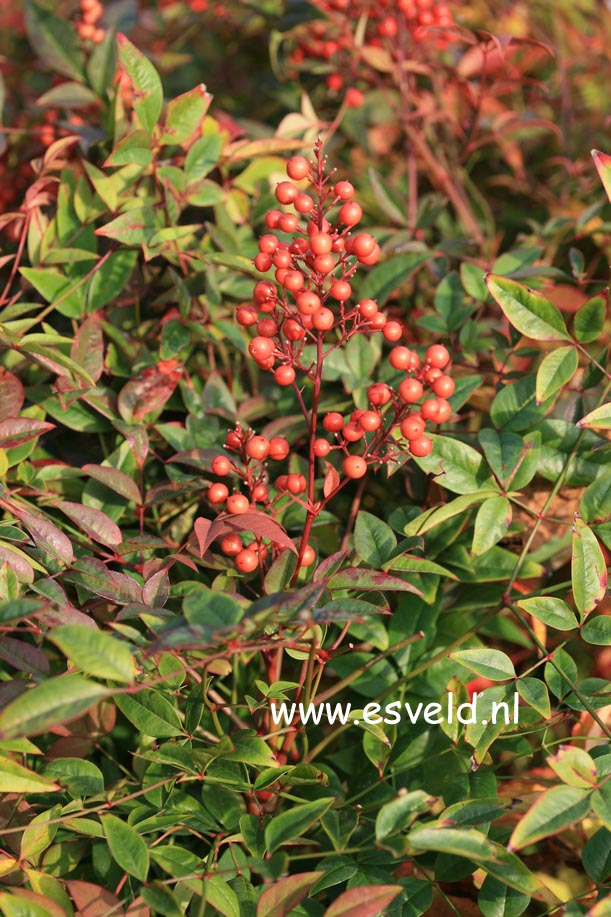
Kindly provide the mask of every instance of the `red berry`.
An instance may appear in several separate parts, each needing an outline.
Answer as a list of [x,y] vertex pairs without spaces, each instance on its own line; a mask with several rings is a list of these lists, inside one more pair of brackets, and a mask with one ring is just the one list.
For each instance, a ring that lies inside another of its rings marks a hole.
[[400,384],[398,390],[400,398],[406,403],[415,403],[423,396],[423,388],[422,384],[419,380],[412,378],[406,378]]
[[298,213],[303,214],[310,213],[314,207],[314,201],[310,196],[304,193],[299,194],[294,203],[294,206]]
[[414,439],[410,440],[409,447],[412,454],[418,457],[426,457],[432,452],[433,444],[432,440],[427,435],[422,435]]
[[213,473],[222,476],[228,474],[232,467],[229,459],[225,456],[217,456],[212,460],[211,466]]
[[286,167],[287,175],[294,181],[298,181],[302,180],[308,176],[310,172],[310,166],[308,160],[302,156],[293,156],[287,163]]
[[277,368],[274,374],[274,378],[277,384],[281,386],[287,386],[292,384],[297,376],[292,366],[284,365]]
[[367,465],[364,459],[358,456],[348,456],[343,462],[343,471],[346,476],[353,479],[358,479],[364,476],[367,470]]
[[320,438],[314,441],[313,447],[314,455],[320,458],[326,457],[331,451],[331,445],[326,439]]
[[273,264],[276,268],[288,268],[292,262],[292,256],[288,249],[283,248],[279,248],[275,253],[272,260]]
[[276,461],[282,461],[288,456],[290,449],[288,442],[284,437],[272,437],[269,443],[269,458]]
[[227,499],[226,506],[228,512],[232,514],[243,514],[247,512],[250,506],[248,498],[244,495],[238,493],[230,495]]
[[301,474],[289,474],[287,481],[287,488],[290,493],[297,495],[305,491],[307,486],[305,477]]
[[250,354],[257,362],[269,359],[273,355],[274,349],[274,344],[268,337],[256,336],[250,342],[248,348]]
[[287,205],[293,203],[297,197],[299,192],[295,186],[290,181],[283,181],[278,184],[276,188],[276,199],[282,204]]
[[366,257],[373,251],[376,245],[376,240],[370,235],[362,232],[353,239],[351,247],[351,254],[354,254],[357,258]]
[[400,429],[401,433],[406,439],[411,440],[421,437],[424,432],[426,424],[420,412],[411,414],[401,422]]
[[287,319],[283,325],[282,330],[287,340],[294,342],[302,340],[306,333],[304,328],[295,319]]
[[358,422],[364,431],[368,432],[372,432],[378,429],[381,425],[381,417],[377,412],[371,411],[363,411],[358,418]]
[[358,307],[359,311],[363,318],[368,319],[372,319],[378,312],[378,307],[374,300],[370,299],[365,299],[358,303]]
[[452,407],[448,401],[444,399],[438,399],[438,415],[437,422],[441,424],[446,422],[451,417],[452,413]]
[[225,554],[233,557],[241,552],[244,546],[240,537],[236,532],[225,536],[221,539],[220,544],[221,551]]
[[252,495],[253,499],[257,502],[263,502],[267,500],[269,495],[268,488],[263,484],[259,484],[254,487],[252,491]]
[[348,108],[359,108],[364,102],[365,98],[363,93],[358,89],[354,87],[351,87],[347,89],[345,96],[345,103]]
[[432,387],[435,394],[439,397],[445,399],[451,396],[455,390],[455,384],[453,379],[449,376],[445,375],[440,375],[434,382]]
[[366,265],[371,265],[375,264],[379,261],[381,253],[380,246],[376,243],[373,250],[369,255],[360,257],[359,260],[361,264]]
[[299,271],[291,270],[286,272],[283,281],[283,286],[290,291],[295,292],[303,288],[304,282],[304,275]]
[[329,308],[323,307],[315,313],[312,318],[313,327],[319,331],[327,331],[332,329],[335,322],[335,317],[333,312]]
[[228,487],[224,484],[219,482],[211,485],[208,489],[207,496],[209,501],[214,504],[224,503],[229,494]]
[[356,442],[363,436],[364,430],[358,422],[350,421],[344,425],[342,433],[344,438],[347,442]]
[[239,571],[245,573],[250,573],[257,569],[259,565],[259,559],[257,554],[250,547],[239,552],[236,557],[236,566]]
[[254,264],[257,270],[261,272],[265,272],[271,269],[272,263],[272,258],[269,254],[263,253],[259,253],[254,260]]
[[335,184],[333,191],[339,199],[346,201],[351,199],[354,194],[354,188],[350,182],[346,181],[340,181]]
[[341,207],[338,214],[338,219],[347,226],[352,226],[357,224],[362,218],[362,209],[359,204],[353,201],[351,201]]
[[278,328],[277,323],[272,319],[262,319],[257,326],[257,331],[258,335],[268,338],[273,338],[277,334]]
[[321,307],[321,300],[316,293],[309,291],[301,292],[296,299],[296,305],[299,312],[304,315],[314,315]]
[[391,397],[391,392],[388,386],[383,383],[376,383],[368,388],[368,398],[371,404],[377,406],[381,406],[387,403]]
[[274,210],[270,210],[266,215],[265,220],[266,226],[271,229],[276,229],[279,225],[279,221],[282,215],[281,211]]
[[309,247],[315,256],[330,252],[332,247],[333,241],[328,232],[316,231],[311,234],[309,240]]
[[225,443],[226,446],[235,449],[241,448],[242,442],[242,437],[238,430],[230,430],[227,435]]
[[385,339],[390,342],[395,342],[401,339],[403,332],[402,326],[399,322],[393,321],[387,321],[384,326],[383,333]]
[[288,479],[288,475],[281,475],[275,480],[276,488],[280,491],[286,491]]
[[315,551],[310,545],[306,545],[305,549],[304,549],[301,561],[301,566],[310,566],[314,561],[316,557]]
[[272,254],[275,252],[278,247],[279,242],[276,236],[272,234],[266,234],[261,236],[258,242],[258,248],[261,253]]
[[258,312],[254,308],[247,306],[242,306],[237,309],[236,315],[236,319],[239,324],[244,327],[248,327],[254,325],[258,319]]
[[254,288],[253,295],[256,302],[261,303],[270,300],[275,300],[277,296],[277,292],[275,286],[271,283],[267,281],[259,281]]
[[331,296],[338,301],[344,302],[351,297],[352,290],[351,286],[346,280],[337,280],[332,283],[329,291]]
[[387,322],[386,316],[382,312],[378,312],[368,321],[373,331],[378,331],[383,330]]
[[291,233],[295,231],[299,224],[298,217],[294,214],[283,214],[279,222],[279,227],[282,231],[287,233]]
[[337,432],[343,429],[344,423],[342,416],[336,412],[331,412],[326,414],[323,420],[323,428],[328,432]]
[[325,253],[315,257],[314,262],[314,269],[320,274],[325,275],[330,273],[334,269],[336,262],[331,253]]
[[269,455],[270,445],[266,438],[262,436],[253,436],[248,441],[245,448],[245,453],[250,459],[263,460]]
[[450,355],[447,349],[442,345],[432,345],[427,350],[425,356],[426,361],[432,368],[444,369],[450,359]]
[[389,357],[389,361],[392,367],[398,370],[409,370],[411,367],[411,363],[412,351],[408,348],[404,346],[397,346],[391,350]]

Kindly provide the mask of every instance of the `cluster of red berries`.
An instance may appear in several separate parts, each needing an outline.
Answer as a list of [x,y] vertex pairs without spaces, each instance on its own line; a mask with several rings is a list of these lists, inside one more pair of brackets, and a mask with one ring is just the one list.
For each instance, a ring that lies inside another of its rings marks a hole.
[[80,38],[87,41],[91,41],[95,44],[99,44],[104,40],[105,34],[105,30],[98,25],[103,13],[103,7],[99,0],[80,0],[80,9],[79,18],[76,24],[76,31]]
[[[327,86],[334,91],[343,90],[346,74],[352,74],[352,64],[358,60],[358,77],[366,80],[366,71],[360,58],[366,47],[387,49],[394,58],[403,58],[410,43],[414,46],[433,43],[436,49],[444,48],[452,37],[448,31],[454,24],[449,4],[433,0],[337,0],[314,0],[315,4],[325,16],[325,20],[315,20],[299,28],[295,35],[297,43],[290,56],[291,63],[300,66],[320,59],[333,68],[326,78]],[[362,92],[351,85],[346,91],[345,102],[349,107],[358,107],[364,99]],[[355,42],[354,25],[361,17],[366,17],[366,34],[357,49]]]
[[[274,272],[273,279],[256,282],[252,301],[237,306],[237,323],[256,332],[248,344],[248,352],[262,370],[273,372],[275,383],[293,388],[309,430],[308,478],[295,472],[276,477],[271,494],[266,461],[284,461],[289,455],[289,443],[282,437],[265,438],[237,427],[229,431],[224,447],[238,456],[237,462],[224,455],[214,459],[211,471],[222,477],[231,474],[240,481],[240,492],[231,493],[224,481],[210,485],[207,496],[212,505],[223,505],[228,514],[245,514],[257,505],[272,516],[284,496],[300,504],[312,518],[348,480],[363,478],[369,466],[388,465],[407,453],[424,457],[432,451],[432,441],[425,433],[427,423],[444,423],[453,413],[448,399],[454,392],[454,383],[447,371],[451,356],[443,345],[431,345],[423,356],[401,344],[403,326],[387,317],[369,297],[353,303],[352,277],[359,266],[376,264],[380,257],[380,247],[371,234],[356,230],[363,211],[354,198],[354,187],[347,181],[335,181],[318,140],[312,161],[294,155],[286,165],[288,179],[277,184],[275,197],[283,210],[273,209],[266,214],[267,232],[260,237],[254,266],[263,273]],[[390,367],[406,374],[396,387],[375,382],[367,391],[371,409],[353,411],[348,419],[333,411],[320,418],[318,411],[324,358],[357,334],[378,333],[393,345],[389,355]],[[254,570],[281,548],[256,537],[248,547],[233,533],[221,541],[221,551],[236,558],[236,566],[243,572]],[[318,459],[326,466],[322,500],[314,490],[318,486],[313,470]],[[312,564],[316,554],[305,538],[299,552],[301,566]],[[325,460],[332,452],[340,454],[337,468]],[[359,455],[349,451],[357,446]]]
[[[284,437],[275,436],[270,439],[260,435],[255,435],[252,430],[244,431],[238,423],[234,429],[229,430],[224,444],[225,448],[233,456],[219,455],[212,460],[211,471],[220,478],[233,477],[242,489],[230,491],[226,483],[222,481],[211,484],[206,495],[209,502],[218,507],[222,506],[229,515],[241,515],[259,508],[267,512],[284,493],[299,502],[299,495],[305,492],[307,486],[305,476],[297,473],[283,474],[275,479],[276,494],[270,496],[267,461],[281,462],[287,459],[290,451],[288,442]],[[231,533],[220,539],[220,550],[227,556],[234,557],[237,569],[245,573],[252,572],[265,563],[270,551],[273,557],[282,549],[271,540],[257,537],[246,547],[239,533]],[[308,566],[315,560],[314,549],[308,545],[301,558],[301,566]]]

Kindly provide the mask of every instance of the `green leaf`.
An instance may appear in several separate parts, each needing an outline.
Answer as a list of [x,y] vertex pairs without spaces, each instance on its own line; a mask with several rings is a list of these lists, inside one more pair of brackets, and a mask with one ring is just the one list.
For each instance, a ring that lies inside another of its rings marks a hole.
[[76,287],[75,282],[54,268],[44,268],[24,267],[19,269],[22,275],[43,297],[48,303],[56,303],[57,312],[69,318],[78,318],[84,314],[84,286]]
[[391,570],[403,572],[424,573],[428,573],[442,576],[457,580],[457,576],[444,567],[437,563],[428,559],[408,554],[403,554],[390,559],[384,566],[384,570]]
[[134,164],[144,167],[148,166],[153,158],[151,134],[145,130],[137,129],[124,136],[114,148],[103,164],[104,167],[120,167],[125,165]]
[[604,430],[611,429],[611,403],[607,403],[592,411],[579,421],[577,426]]
[[586,523],[606,523],[611,516],[611,472],[608,472],[595,480],[587,487],[581,498],[580,507],[580,511]]
[[506,533],[511,521],[512,515],[511,504],[505,496],[496,496],[484,501],[480,506],[475,519],[473,540],[471,549],[473,554],[479,555],[484,553],[501,540]]
[[203,122],[213,97],[206,91],[206,87],[203,83],[169,101],[166,111],[164,127],[161,138],[161,143],[165,145],[185,146],[199,138]]
[[607,615],[601,615],[594,618],[590,618],[583,626],[580,633],[583,640],[590,644],[604,646],[611,645],[611,617]]
[[96,271],[87,285],[85,295],[87,310],[90,314],[100,309],[115,298],[122,292],[130,277],[137,261],[137,251],[122,250],[112,253],[107,259]]
[[554,395],[571,380],[578,368],[579,362],[577,350],[572,346],[565,346],[558,349],[546,355],[538,368],[536,378],[536,402],[540,404]]
[[270,854],[282,846],[301,836],[305,832],[311,828],[334,803],[334,798],[322,798],[312,802],[296,805],[272,819],[265,829],[265,843]]
[[373,268],[368,274],[360,289],[360,298],[370,298],[376,300],[379,306],[384,305],[393,291],[405,281],[408,277],[431,257],[429,252],[409,252],[396,255]]
[[52,107],[59,106],[71,108],[87,107],[98,102],[97,96],[88,87],[77,82],[63,82],[44,93],[41,97],[37,99],[36,105],[40,107]]
[[234,891],[221,876],[212,876],[209,878],[204,879],[204,892],[205,900],[225,917],[241,917],[240,903]]
[[587,752],[581,748],[568,746],[560,746],[557,753],[547,758],[547,763],[560,779],[569,786],[583,788],[594,788],[597,783],[597,771],[595,762]]
[[113,239],[126,246],[137,247],[148,245],[161,228],[159,214],[151,207],[145,206],[126,211],[104,225],[95,230],[96,235]]
[[63,17],[56,16],[47,9],[29,0],[25,2],[25,23],[28,36],[35,54],[51,69],[79,82],[83,82],[84,56],[79,46],[73,23]]
[[581,788],[566,786],[555,786],[543,793],[521,819],[511,836],[509,845],[512,850],[519,850],[542,839],[559,833],[572,824],[584,818],[590,810],[590,791]]
[[487,678],[493,681],[502,681],[516,677],[513,664],[506,654],[498,650],[485,648],[486,649],[468,649],[449,653],[448,658],[459,663],[477,675]]
[[573,324],[575,336],[578,341],[583,344],[590,343],[598,339],[602,332],[604,325],[608,301],[608,292],[593,297],[583,304],[575,315]]
[[505,384],[495,396],[490,411],[490,417],[496,427],[507,432],[520,432],[527,429],[542,420],[546,412],[552,403],[553,398],[539,404],[536,400],[536,381],[532,375],[527,375],[515,382]]
[[512,325],[526,337],[541,341],[567,340],[569,337],[564,320],[559,310],[546,297],[515,281],[489,273],[486,277],[486,284],[490,293]]
[[[191,185],[201,181],[215,168],[218,163],[222,147],[222,139],[220,134],[216,133],[202,137],[194,142],[186,155],[184,168],[188,183]],[[252,271],[252,265],[249,261],[249,266]]]
[[440,506],[429,509],[406,524],[403,529],[403,533],[407,536],[421,535],[451,519],[459,515],[463,515],[466,510],[491,497],[498,496],[498,491],[488,489],[475,493],[470,493],[459,497]]
[[518,679],[516,686],[518,693],[523,700],[545,719],[549,719],[551,715],[551,708],[548,691],[544,682],[536,678],[525,676]]
[[128,873],[144,883],[147,878],[149,867],[149,852],[146,844],[136,829],[120,818],[111,814],[102,814],[100,818],[111,855],[119,866]]
[[354,534],[355,547],[362,560],[374,567],[381,567],[390,557],[397,544],[396,538],[391,528],[376,516],[362,510],[357,517]]
[[561,631],[570,631],[576,628],[578,624],[574,613],[568,604],[558,598],[542,596],[518,601],[516,605],[548,626]]
[[597,539],[592,531],[585,523],[581,517],[577,516],[574,521],[572,540],[571,576],[574,600],[580,615],[584,616],[590,612],[601,602],[605,595],[607,584],[607,570],[603,554]]
[[590,878],[599,885],[605,884],[611,874],[611,832],[605,827],[601,827],[596,833],[589,838],[582,851],[582,860],[585,870]]
[[51,727],[60,723],[64,724],[77,718],[98,701],[109,694],[108,689],[77,675],[67,675],[50,679],[24,692],[6,706],[0,713],[0,739],[7,739],[19,736],[32,736],[48,731]]
[[592,808],[594,813],[608,830],[611,830],[611,782],[608,781],[601,784],[600,788],[592,793]]
[[404,889],[399,885],[361,885],[340,894],[324,913],[324,917],[375,917],[386,912],[388,907],[392,902]]
[[433,434],[430,438],[433,442],[433,450],[430,455],[424,458],[415,458],[416,463],[426,472],[435,475],[436,482],[455,493],[464,495],[474,493],[490,486],[492,482],[485,462],[482,456],[470,446],[458,440]]
[[117,39],[120,63],[132,82],[137,96],[134,102],[134,108],[143,129],[151,134],[155,127],[163,106],[163,91],[161,81],[154,65],[122,34],[118,34]]
[[116,705],[128,720],[145,735],[157,738],[165,738],[174,736],[182,733],[181,722],[177,712],[171,703],[157,691],[150,689],[144,689],[135,694],[117,694],[114,699]]
[[256,917],[287,917],[308,893],[324,873],[316,872],[298,873],[279,880],[264,890],[257,904]]
[[387,838],[408,829],[416,818],[421,814],[430,810],[436,799],[422,790],[414,790],[396,798],[383,806],[378,813],[375,824],[376,842],[382,842]]
[[53,760],[45,767],[44,776],[53,779],[63,788],[67,789],[69,793],[75,797],[94,796],[104,791],[104,779],[102,773],[97,766],[90,761],[83,759],[69,757],[71,758],[57,758]]
[[531,900],[529,896],[507,886],[491,875],[487,875],[478,895],[478,905],[483,917],[519,917],[527,908]]
[[40,775],[16,762],[11,758],[0,755],[0,793],[12,793],[19,794],[55,792],[59,790],[61,786],[45,777]]
[[38,855],[50,846],[57,832],[59,825],[57,818],[61,811],[61,805],[56,805],[40,813],[29,822],[21,837],[20,856],[24,859],[35,862]]
[[116,638],[89,626],[77,624],[67,624],[53,629],[49,635],[49,639],[58,646],[72,665],[83,670],[87,674],[98,678],[127,683],[133,683],[135,676],[134,658],[129,647]]
[[165,917],[183,917],[184,912],[175,896],[169,888],[160,882],[155,881],[150,884],[142,888],[140,893],[142,898],[152,909],[152,913],[162,915]]

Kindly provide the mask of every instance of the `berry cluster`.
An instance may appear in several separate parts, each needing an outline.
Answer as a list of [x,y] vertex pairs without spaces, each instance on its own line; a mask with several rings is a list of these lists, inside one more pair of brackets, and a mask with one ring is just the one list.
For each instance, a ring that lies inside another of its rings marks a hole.
[[105,34],[105,30],[98,25],[103,13],[103,7],[99,0],[80,0],[80,13],[76,25],[76,31],[80,38],[87,41],[91,41],[95,44],[99,44],[104,40]]
[[[327,86],[333,91],[343,90],[346,74],[352,74],[352,65],[362,57],[367,61],[367,48],[384,48],[398,61],[420,46],[444,48],[452,36],[448,31],[454,24],[450,8],[447,3],[434,0],[396,0],[392,3],[387,0],[315,0],[315,4],[325,16],[325,20],[314,20],[296,32],[296,44],[290,56],[291,62],[298,66],[318,60],[326,62],[331,69],[326,78]],[[356,107],[364,101],[361,91],[349,86],[344,100],[349,107]],[[366,30],[364,39],[357,48],[355,42],[354,25],[362,17],[366,17]],[[360,60],[358,67],[358,77],[366,80],[366,70]]]
[[[282,436],[269,439],[238,427],[228,432],[224,448],[236,457],[218,456],[212,463],[212,472],[223,478],[230,475],[239,482],[239,491],[232,492],[223,480],[209,486],[208,501],[233,516],[260,510],[272,517],[291,500],[306,510],[306,522],[300,543],[298,567],[311,565],[316,555],[308,540],[312,522],[334,495],[351,480],[363,478],[370,466],[379,467],[403,460],[407,454],[427,456],[433,444],[425,432],[427,423],[444,423],[453,413],[447,398],[454,393],[454,383],[447,371],[451,356],[443,345],[431,345],[423,356],[401,344],[404,329],[398,321],[389,320],[372,298],[354,299],[351,280],[359,266],[376,264],[380,257],[380,247],[371,234],[357,230],[363,211],[354,198],[354,187],[347,181],[335,181],[319,142],[315,145],[313,161],[296,155],[286,163],[287,179],[278,183],[275,196],[282,209],[271,209],[266,216],[267,232],[260,237],[255,265],[260,272],[273,274],[273,279],[256,282],[252,301],[237,306],[236,319],[241,326],[255,331],[247,350],[260,369],[271,373],[277,385],[292,387],[307,426],[307,472],[282,474],[269,481],[267,462],[284,461],[289,458],[289,444]],[[388,356],[391,368],[406,374],[395,386],[375,382],[368,390],[370,409],[353,411],[347,419],[337,412],[319,413],[323,363],[328,355],[358,334],[380,333],[393,346]],[[266,542],[254,532],[255,540],[246,547],[240,536],[226,536],[221,543],[222,552],[235,557],[238,570],[250,572],[274,557],[282,548],[271,539]],[[324,466],[323,480],[316,478],[319,461]]]

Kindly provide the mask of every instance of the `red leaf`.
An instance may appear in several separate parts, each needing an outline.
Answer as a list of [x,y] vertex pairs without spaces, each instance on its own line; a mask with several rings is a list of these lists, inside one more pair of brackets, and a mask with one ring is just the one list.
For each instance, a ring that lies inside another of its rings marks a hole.
[[171,396],[182,374],[182,370],[176,359],[159,362],[157,367],[147,367],[133,379],[124,386],[119,394],[117,403],[122,419],[128,423],[140,421],[148,414],[157,411],[162,408]]
[[87,372],[95,382],[101,377],[104,367],[104,344],[101,326],[102,318],[99,312],[94,312],[86,318],[77,331],[71,349],[71,359]]
[[19,413],[23,404],[25,397],[23,386],[19,378],[10,372],[4,367],[0,365],[0,422],[10,417],[16,417]]
[[69,892],[76,905],[80,917],[104,917],[110,910],[118,913],[122,910],[119,900],[109,891],[98,885],[80,880],[67,880],[66,884]]
[[262,512],[253,511],[244,514],[226,515],[219,516],[213,522],[199,517],[195,522],[194,529],[200,548],[200,556],[204,555],[214,540],[229,533],[246,531],[271,540],[297,554],[297,548],[281,526]]
[[27,529],[38,548],[67,566],[71,565],[73,558],[73,551],[71,541],[55,525],[50,522],[16,506],[11,503],[9,508],[11,513],[17,517]]
[[[0,421],[0,448],[13,448],[21,445],[55,428],[55,424],[23,417],[14,417]],[[3,396],[0,390],[0,398]],[[0,412],[2,409],[0,402]]]
[[93,593],[118,604],[127,604],[131,602],[142,603],[142,593],[139,584],[129,576],[108,570],[102,561],[93,557],[77,560],[69,572],[65,574],[65,579],[83,586]]
[[135,503],[140,505],[141,501],[140,491],[134,481],[125,473],[113,467],[93,464],[88,464],[83,466],[82,470],[90,476],[118,494]]
[[404,889],[399,885],[372,885],[355,887],[341,894],[325,911],[324,917],[378,917],[385,909]]
[[329,589],[344,589],[349,588],[361,590],[400,591],[406,591],[422,596],[422,592],[416,587],[400,578],[379,571],[362,568],[347,568],[331,577],[329,584]]
[[270,887],[265,890],[259,899],[256,911],[256,917],[286,917],[300,902],[323,874],[322,872],[309,872],[290,876],[276,882]]
[[122,534],[120,529],[113,520],[101,511],[81,504],[68,501],[60,501],[53,505],[59,509],[93,539],[107,546],[113,547],[122,543]]
[[339,486],[340,480],[340,476],[336,468],[330,462],[324,462],[325,470],[325,474],[323,486],[323,493],[326,498]]

